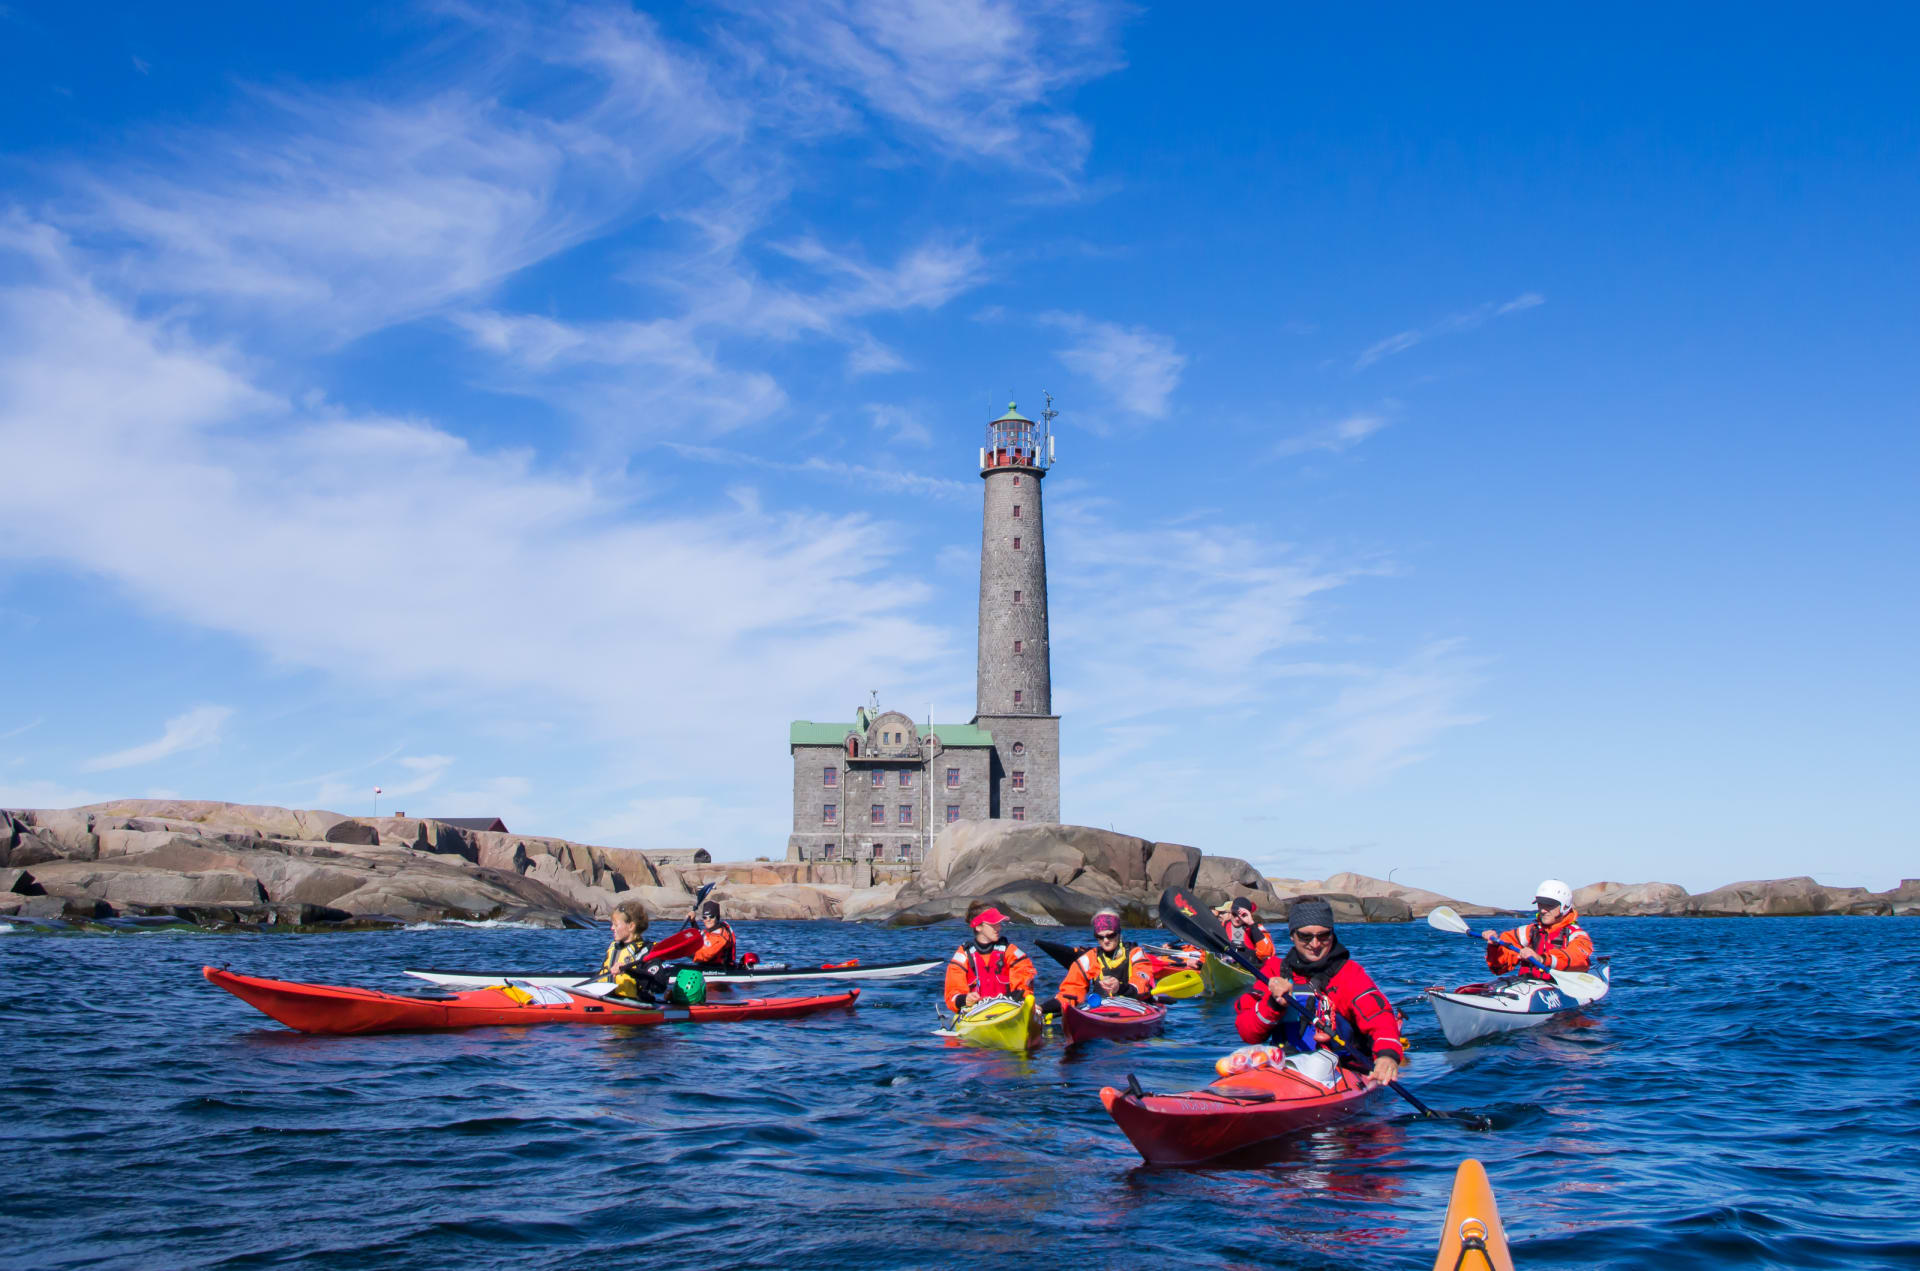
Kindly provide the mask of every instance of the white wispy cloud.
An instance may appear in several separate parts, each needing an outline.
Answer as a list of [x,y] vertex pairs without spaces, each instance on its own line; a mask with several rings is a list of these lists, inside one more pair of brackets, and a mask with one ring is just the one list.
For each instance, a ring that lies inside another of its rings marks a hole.
[[1386,426],[1387,420],[1381,415],[1361,413],[1352,415],[1277,443],[1268,453],[1273,457],[1285,457],[1312,451],[1339,453],[1357,445]]
[[46,717],[42,716],[4,732],[0,732],[0,741],[7,740],[24,734],[39,726],[45,722]]
[[1078,173],[1089,149],[1089,135],[1083,123],[1057,102],[1065,92],[1122,66],[1117,30],[1126,10],[1093,0],[1037,0],[1022,5],[1001,0],[796,0],[749,9],[748,29],[764,30],[789,67],[782,82],[802,89],[802,99],[825,127],[837,122],[823,116],[822,104],[836,102],[906,127],[912,136],[950,155],[1032,168],[1062,181]]
[[869,403],[866,408],[875,430],[897,440],[918,445],[932,445],[933,434],[916,411],[898,405],[885,403]]
[[161,736],[150,742],[86,760],[80,767],[85,772],[108,771],[150,763],[180,752],[209,746],[216,743],[226,722],[234,713],[230,707],[206,705],[167,719]]
[[1313,773],[1339,791],[1367,786],[1424,757],[1441,733],[1480,722],[1486,717],[1471,710],[1465,703],[1484,680],[1485,662],[1469,654],[1458,640],[1429,643],[1398,664],[1368,671],[1348,684],[1314,718],[1301,749]]
[[[777,514],[733,503],[701,511],[639,513],[588,473],[548,470],[525,451],[485,452],[431,423],[308,409],[254,385],[233,353],[201,344],[174,322],[133,315],[54,260],[31,282],[0,288],[0,449],[40,478],[10,500],[15,529],[0,541],[0,556],[44,560],[107,579],[144,610],[237,636],[276,659],[365,681],[485,691],[501,710],[534,701],[569,710],[610,735],[647,738],[676,753],[722,743],[738,718],[757,718],[771,701],[809,700],[841,682],[849,661],[903,682],[952,658],[951,634],[907,616],[926,594],[912,570],[874,586],[899,549],[863,515]],[[284,594],[295,577],[302,592],[329,598],[326,622],[290,622],[258,596]],[[484,597],[485,618],[448,622],[392,619],[393,597],[404,595],[409,615],[468,613]],[[111,503],[82,505],[61,494],[73,488],[114,488]],[[106,759],[119,764],[156,752],[145,747]],[[674,667],[673,675],[634,674],[643,666]],[[168,746],[202,735],[176,728]]]
[[1403,352],[1437,336],[1471,330],[1481,325],[1490,318],[1505,316],[1529,310],[1545,303],[1545,296],[1528,291],[1505,302],[1489,302],[1446,317],[1428,326],[1402,331],[1377,342],[1361,352],[1354,364],[1354,370],[1363,369],[1387,357]]
[[1074,341],[1056,355],[1066,367],[1097,385],[1114,409],[1155,420],[1165,416],[1188,359],[1176,350],[1172,338],[1141,327],[1131,327],[1090,319],[1083,314],[1052,311],[1040,315],[1040,321],[1064,329]]
[[807,475],[832,479],[852,487],[952,500],[978,496],[978,487],[956,479],[938,477],[818,455],[795,461],[775,459],[753,453],[717,447],[667,442],[668,450],[688,459],[730,467]]

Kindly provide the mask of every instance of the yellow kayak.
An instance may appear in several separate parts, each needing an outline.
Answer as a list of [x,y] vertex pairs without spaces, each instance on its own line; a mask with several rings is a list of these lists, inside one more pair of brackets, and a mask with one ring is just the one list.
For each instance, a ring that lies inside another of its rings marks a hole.
[[1245,991],[1255,983],[1255,977],[1235,963],[1225,962],[1210,953],[1205,956],[1199,972],[1203,981],[1205,996],[1212,998],[1231,996]]
[[1483,1166],[1477,1159],[1468,1158],[1459,1165],[1435,1263],[1435,1271],[1514,1271],[1490,1182]]
[[964,1040],[976,1045],[1021,1052],[1033,1049],[1041,1043],[1042,1019],[1032,994],[1018,1000],[1003,997],[984,1000],[957,1015],[952,1026],[954,1032]]
[[1202,996],[1205,992],[1205,983],[1199,970],[1186,969],[1169,972],[1154,983],[1151,995],[1159,998],[1184,1000]]

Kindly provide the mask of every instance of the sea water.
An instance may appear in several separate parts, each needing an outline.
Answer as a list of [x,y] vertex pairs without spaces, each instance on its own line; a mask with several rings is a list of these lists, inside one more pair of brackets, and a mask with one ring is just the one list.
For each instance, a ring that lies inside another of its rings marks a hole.
[[[8,1118],[0,1264],[9,1267],[612,1268],[1429,1267],[1456,1164],[1471,1155],[1487,1164],[1520,1267],[1920,1267],[1920,1073],[1912,1056],[1920,994],[1920,920],[1839,919],[1595,920],[1589,927],[1614,968],[1613,994],[1590,1013],[1449,1051],[1419,990],[1482,978],[1478,949],[1419,925],[1344,927],[1349,947],[1407,1012],[1415,1056],[1405,1082],[1430,1104],[1490,1115],[1489,1132],[1421,1118],[1386,1094],[1345,1122],[1297,1136],[1230,1168],[1147,1168],[1102,1110],[1097,1092],[1134,1074],[1148,1090],[1179,1091],[1210,1080],[1213,1060],[1236,1045],[1230,1002],[1178,1004],[1161,1039],[1064,1048],[1057,1036],[1031,1058],[977,1050],[935,1037],[939,973],[864,983],[858,1010],[795,1021],[649,1028],[560,1027],[335,1038],[293,1034],[199,977],[206,962],[268,976],[409,990],[403,967],[551,970],[597,965],[606,933],[458,927],[347,935],[0,934],[0,1076]],[[889,961],[948,954],[965,934],[958,923],[905,931],[855,925],[740,922],[743,944],[772,959]],[[1043,988],[1057,986],[1061,968],[1034,950]],[[1016,942],[1063,932],[1012,928]]]

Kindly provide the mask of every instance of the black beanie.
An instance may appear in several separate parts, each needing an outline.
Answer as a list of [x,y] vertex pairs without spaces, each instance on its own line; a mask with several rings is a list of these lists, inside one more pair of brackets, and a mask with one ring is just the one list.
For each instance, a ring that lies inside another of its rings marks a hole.
[[715,901],[709,900],[702,904],[701,911],[703,917],[719,917],[721,912],[719,903]]
[[1293,901],[1287,912],[1287,921],[1289,933],[1303,928],[1324,927],[1330,930],[1334,929],[1334,918],[1332,906],[1325,899],[1318,897],[1304,897]]

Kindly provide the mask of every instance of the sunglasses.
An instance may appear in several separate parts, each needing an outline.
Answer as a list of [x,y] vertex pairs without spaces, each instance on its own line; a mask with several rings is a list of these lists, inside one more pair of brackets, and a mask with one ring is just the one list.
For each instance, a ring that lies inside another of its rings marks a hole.
[[1331,942],[1335,934],[1330,930],[1319,930],[1315,931],[1302,931],[1292,933],[1292,938],[1296,943],[1307,944],[1319,944]]
[[1120,939],[1120,933],[1117,931],[1102,932],[1096,933],[1096,940]]
[[1543,910],[1559,908],[1561,904],[1555,900],[1537,897],[1534,902],[1535,906],[1537,910]]

